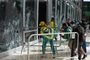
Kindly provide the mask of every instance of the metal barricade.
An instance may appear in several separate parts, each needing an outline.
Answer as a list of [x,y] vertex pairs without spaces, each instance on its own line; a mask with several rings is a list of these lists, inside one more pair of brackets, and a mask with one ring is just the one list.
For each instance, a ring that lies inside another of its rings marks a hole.
[[26,35],[25,36],[26,33],[37,32],[37,30],[31,30],[27,31],[24,31],[23,34],[23,43],[21,51],[21,55],[24,48],[26,41],[25,43],[26,37],[25,39]]
[[[67,34],[77,34],[77,49],[78,49],[79,41],[79,34],[76,32],[64,32],[60,33],[53,33],[41,34],[33,34],[28,38],[27,51],[27,60],[32,60],[28,57],[30,57],[29,53],[30,54],[29,50],[30,52],[29,48],[30,50],[30,43],[29,43],[31,38],[34,36],[39,36],[52,35],[53,34],[54,35]],[[76,58],[72,56],[71,57],[68,58]],[[61,58],[65,58],[63,57],[58,57]],[[70,54],[72,55],[72,53]],[[71,50],[71,52],[72,52],[72,51]],[[57,57],[56,56],[56,58],[57,58]],[[78,51],[78,50],[77,50],[77,51]]]

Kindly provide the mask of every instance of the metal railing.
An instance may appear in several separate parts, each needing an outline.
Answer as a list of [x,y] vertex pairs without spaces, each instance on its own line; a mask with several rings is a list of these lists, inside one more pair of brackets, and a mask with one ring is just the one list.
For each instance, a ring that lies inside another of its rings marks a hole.
[[[26,33],[37,32],[37,30],[27,30],[29,31],[24,31],[23,34],[23,43],[21,51],[21,55],[25,45],[25,39],[26,41],[25,36]],[[31,36],[31,35],[30,34],[30,36]]]
[[[41,34],[34,34],[30,35],[28,39],[27,50],[27,60],[30,60],[29,55],[30,43],[29,43],[32,37],[35,36],[41,36],[50,35],[54,34],[52,35],[64,34],[77,34],[77,47],[78,49],[79,41],[79,34],[76,32],[63,32],[61,33],[53,33]],[[72,56],[71,58],[73,58]]]

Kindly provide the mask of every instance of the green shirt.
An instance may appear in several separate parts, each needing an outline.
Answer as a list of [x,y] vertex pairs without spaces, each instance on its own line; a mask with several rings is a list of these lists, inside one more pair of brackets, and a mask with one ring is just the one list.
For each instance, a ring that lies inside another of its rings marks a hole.
[[[72,35],[71,37],[71,34],[64,34],[63,38],[68,40],[71,39]],[[63,32],[72,32],[72,28],[70,27],[68,27],[64,29]]]

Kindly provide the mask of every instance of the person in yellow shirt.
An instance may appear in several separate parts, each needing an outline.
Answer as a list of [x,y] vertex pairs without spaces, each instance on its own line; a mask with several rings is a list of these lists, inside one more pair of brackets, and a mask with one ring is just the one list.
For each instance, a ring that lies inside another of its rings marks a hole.
[[[55,23],[55,19],[53,15],[51,18],[51,21],[49,23],[49,27],[53,29],[54,30],[54,34],[55,33],[57,29],[57,25]],[[58,35],[54,35],[55,41],[57,41],[57,40],[56,36]]]
[[[45,35],[41,37],[43,37],[42,47],[42,51],[43,55],[42,57],[45,57],[45,53],[46,47],[47,42],[51,43],[50,44],[51,49],[53,53],[53,58],[55,58],[55,51],[54,44],[53,40],[54,36],[53,34],[49,35]],[[54,33],[54,30],[51,28],[47,27],[47,26],[44,21],[41,21],[39,25],[40,26],[41,26],[40,32],[41,34]]]

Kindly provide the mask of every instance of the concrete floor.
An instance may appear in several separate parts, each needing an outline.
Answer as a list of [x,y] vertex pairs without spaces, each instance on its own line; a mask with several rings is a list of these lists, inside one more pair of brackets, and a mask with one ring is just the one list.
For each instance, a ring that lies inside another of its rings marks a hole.
[[[0,60],[28,60],[27,58],[29,58],[29,60],[63,60],[63,59],[70,57],[70,49],[68,48],[68,46],[65,45],[62,45],[60,47],[57,47],[57,49],[56,48],[57,52],[56,52],[56,58],[54,59],[52,58],[52,52],[51,52],[51,48],[49,47],[46,48],[46,54],[45,55],[47,56],[44,58],[41,57],[42,56],[42,48],[41,45],[36,44],[36,45],[30,47],[30,50],[29,50],[29,56],[27,56],[27,48],[26,48],[26,45],[25,48],[23,50],[22,54],[21,54],[21,47],[17,49],[14,49],[13,52],[11,54],[9,54],[9,56],[7,56],[0,59]],[[47,46],[49,46],[49,44]],[[40,43],[39,43],[40,44]],[[37,46],[36,45],[37,45]],[[10,52],[9,53],[10,53]]]

